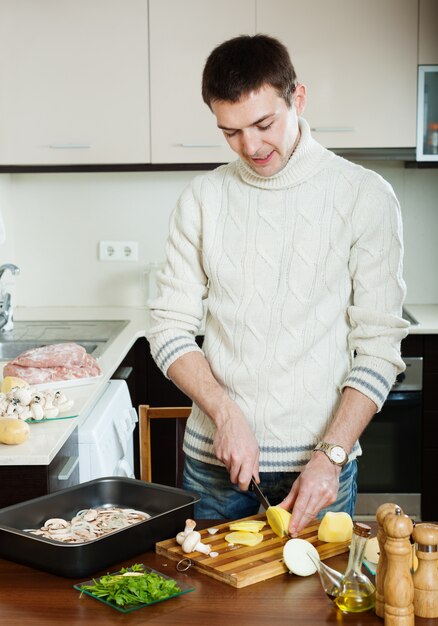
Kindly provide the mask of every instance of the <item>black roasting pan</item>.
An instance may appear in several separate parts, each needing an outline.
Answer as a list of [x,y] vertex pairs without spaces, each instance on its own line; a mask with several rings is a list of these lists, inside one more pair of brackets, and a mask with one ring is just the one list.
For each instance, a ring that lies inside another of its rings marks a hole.
[[[128,478],[116,477],[107,477],[94,480],[40,497],[0,509],[0,557],[65,577],[74,578],[92,575],[110,566],[152,549],[156,542],[175,536],[184,526],[186,518],[193,517],[193,504],[200,499],[196,494],[180,489]],[[80,544],[67,544],[27,533],[23,529],[41,527],[48,518],[59,517],[69,520],[81,509],[103,506],[109,504],[125,508],[133,508],[149,513],[151,518],[102,537]]]

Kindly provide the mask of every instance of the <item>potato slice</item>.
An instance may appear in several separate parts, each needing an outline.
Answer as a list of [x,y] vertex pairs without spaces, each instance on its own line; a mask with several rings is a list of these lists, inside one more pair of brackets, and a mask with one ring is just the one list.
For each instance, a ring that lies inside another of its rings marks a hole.
[[239,531],[228,533],[225,537],[225,541],[232,544],[237,544],[249,546],[254,546],[260,543],[263,539],[263,534],[259,533]]
[[364,557],[372,563],[377,564],[379,560],[380,550],[378,542],[377,537],[372,537],[368,539],[365,548]]
[[313,544],[306,540],[298,538],[294,538],[287,541],[284,546],[283,551],[283,556],[284,562],[290,572],[300,576],[306,576],[314,574],[317,570],[317,568],[307,553],[311,553],[316,561],[320,560],[319,554]]
[[264,521],[252,520],[247,520],[245,521],[241,521],[231,522],[229,525],[229,529],[232,531],[242,531],[255,533],[260,532],[261,529],[266,525]]

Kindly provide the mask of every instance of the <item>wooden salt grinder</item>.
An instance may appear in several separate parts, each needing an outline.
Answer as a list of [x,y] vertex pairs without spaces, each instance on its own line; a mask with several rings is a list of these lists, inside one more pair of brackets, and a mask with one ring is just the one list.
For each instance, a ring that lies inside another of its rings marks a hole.
[[413,523],[408,516],[401,514],[401,509],[398,508],[396,513],[390,513],[386,515],[383,525],[386,537],[384,548],[386,552],[387,566],[384,582],[384,626],[414,626],[414,589],[412,575],[410,570],[412,549],[409,538],[413,530]]
[[418,568],[413,576],[414,590],[414,611],[416,616],[426,618],[438,618],[438,612],[438,524],[422,523],[415,526],[413,533],[413,538],[417,545]]
[[379,546],[379,558],[377,566],[375,579],[376,585],[376,594],[375,613],[380,617],[384,618],[384,580],[386,575],[387,563],[386,553],[384,547],[386,538],[383,526],[386,515],[390,513],[395,513],[396,509],[402,509],[393,503],[387,503],[380,505],[376,512],[376,518],[378,525],[377,538]]

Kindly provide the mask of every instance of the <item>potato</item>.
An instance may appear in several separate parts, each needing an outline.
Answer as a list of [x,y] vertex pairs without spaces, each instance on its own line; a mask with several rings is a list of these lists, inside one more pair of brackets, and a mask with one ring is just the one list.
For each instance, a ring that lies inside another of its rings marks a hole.
[[350,540],[352,538],[353,522],[349,514],[344,512],[326,512],[319,527],[318,534],[318,540],[326,542],[342,542]]
[[28,424],[22,420],[17,418],[4,418],[0,418],[0,443],[14,445],[22,443],[28,438],[30,430]]

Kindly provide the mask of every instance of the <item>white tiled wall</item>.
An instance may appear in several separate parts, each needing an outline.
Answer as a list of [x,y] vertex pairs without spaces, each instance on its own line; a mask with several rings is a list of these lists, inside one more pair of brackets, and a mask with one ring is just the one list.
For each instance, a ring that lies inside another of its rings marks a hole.
[[[162,261],[169,217],[178,195],[197,172],[136,172],[132,173],[76,173],[0,174],[0,205],[6,228],[6,241],[0,245],[0,263],[13,262],[21,268],[21,274],[16,279],[15,292],[16,302],[22,306],[143,305],[145,301],[143,273],[148,263]],[[403,163],[374,161],[362,164],[379,172],[392,184],[401,202],[405,237],[405,277],[408,287],[407,303],[438,303],[438,169],[405,169]],[[103,240],[135,240],[139,242],[139,261],[123,263],[98,261],[98,241]]]

